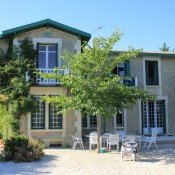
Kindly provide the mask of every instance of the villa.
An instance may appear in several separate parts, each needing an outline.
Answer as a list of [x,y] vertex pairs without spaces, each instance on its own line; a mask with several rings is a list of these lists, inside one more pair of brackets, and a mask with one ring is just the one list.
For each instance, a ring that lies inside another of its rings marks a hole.
[[[113,116],[111,119],[101,120],[101,128],[102,132],[111,132],[115,133],[118,130],[122,130],[126,133],[131,133],[149,135],[155,126],[158,130],[158,134],[163,135],[168,135],[175,132],[175,91],[174,93],[175,82],[173,81],[175,73],[175,53],[165,52],[141,52],[137,58],[132,59],[128,62],[121,64],[114,69],[114,73],[121,75],[127,75],[133,77],[133,81],[130,82],[130,86],[137,86],[149,90],[151,94],[155,94],[155,101],[144,101],[138,100],[135,106],[133,106],[132,110],[124,110]],[[92,131],[96,130],[96,116],[87,116],[82,118],[80,111],[70,111],[66,114],[58,115],[55,106],[47,103],[41,102],[40,98],[45,95],[56,96],[66,93],[66,89],[61,86],[61,83],[53,79],[50,80],[37,76],[36,81],[30,88],[30,95],[35,97],[38,104],[38,109],[34,112],[20,117],[20,132],[32,137],[40,139],[45,142],[46,146],[50,146],[56,144],[72,144],[72,140],[71,135],[80,136],[88,134]],[[53,73],[53,68],[57,67],[65,74],[69,73],[69,69],[63,69],[64,61],[60,58],[63,54],[64,50],[68,51],[73,54],[80,53],[83,42],[88,42],[91,38],[90,34],[48,19],[45,20],[3,31],[0,37],[0,48],[6,53],[9,46],[9,38],[12,38],[14,45],[18,46],[21,40],[27,37],[33,42],[34,49],[37,49],[36,68],[36,72]],[[125,51],[113,51],[111,55],[115,56]]]

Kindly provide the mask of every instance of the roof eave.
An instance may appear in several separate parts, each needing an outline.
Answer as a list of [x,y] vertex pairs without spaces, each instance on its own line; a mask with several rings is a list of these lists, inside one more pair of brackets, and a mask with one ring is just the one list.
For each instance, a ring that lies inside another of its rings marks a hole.
[[[160,53],[162,52],[141,52],[137,55],[140,56],[149,56],[164,57],[175,57],[175,53],[167,52],[168,53],[164,52]],[[118,55],[122,53],[126,52],[128,51],[112,51],[111,54],[114,55]]]
[[91,34],[87,33],[82,31],[65,25],[51,20],[49,19],[45,19],[47,20],[43,20],[38,22],[33,23],[18,27],[12,29],[6,30],[2,32],[2,36],[4,37],[16,34],[21,33],[32,30],[37,29],[43,27],[54,27],[52,28],[58,29],[65,32],[72,34],[76,36],[81,37],[82,40],[89,41],[91,37]]

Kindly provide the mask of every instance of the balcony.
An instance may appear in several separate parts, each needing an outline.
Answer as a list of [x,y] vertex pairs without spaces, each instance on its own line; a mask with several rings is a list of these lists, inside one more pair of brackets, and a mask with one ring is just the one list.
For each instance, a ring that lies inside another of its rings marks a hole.
[[126,78],[122,79],[121,83],[122,83],[129,86],[138,86],[138,81],[137,77],[133,77],[135,78]]
[[51,69],[36,69],[37,75],[36,76],[36,83],[40,85],[58,85],[62,83],[58,80],[52,79],[46,79],[42,77],[39,75],[37,74],[39,73],[41,72],[45,74],[56,74],[54,73],[65,75],[69,74],[69,69],[61,69],[57,70]]

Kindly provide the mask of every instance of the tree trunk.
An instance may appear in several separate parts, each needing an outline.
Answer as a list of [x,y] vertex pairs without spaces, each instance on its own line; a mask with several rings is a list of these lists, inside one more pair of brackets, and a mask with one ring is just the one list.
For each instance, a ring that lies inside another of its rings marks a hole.
[[101,132],[100,123],[100,116],[98,116],[100,115],[96,116],[97,122],[97,142],[98,140],[97,149],[97,153],[100,153],[100,146],[101,148],[100,137]]

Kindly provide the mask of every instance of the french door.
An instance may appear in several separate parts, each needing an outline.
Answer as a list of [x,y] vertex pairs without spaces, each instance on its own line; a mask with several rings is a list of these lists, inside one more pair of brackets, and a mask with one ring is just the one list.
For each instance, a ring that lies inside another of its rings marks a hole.
[[[57,67],[57,46],[56,44],[52,45],[45,45],[39,44],[38,47],[38,51],[37,68],[37,72],[41,72],[46,74],[48,73],[52,74],[56,72],[55,71],[54,68]],[[36,78],[37,83],[42,84],[57,84],[58,82],[54,79],[47,79],[40,77],[42,76],[37,75]]]
[[165,101],[163,100],[158,100],[154,101],[142,101],[142,118],[143,134],[151,134],[152,128],[157,128],[157,132],[159,133],[163,133],[165,128],[164,129],[165,123],[165,119],[164,121],[165,115]]
[[52,69],[56,67],[57,65],[57,45],[41,45],[41,43],[38,47],[38,68],[48,70],[48,69]]

